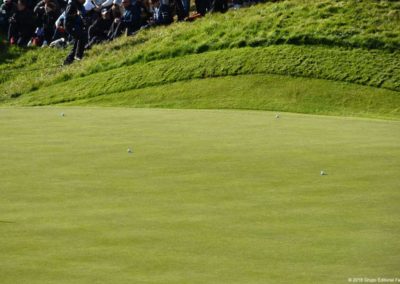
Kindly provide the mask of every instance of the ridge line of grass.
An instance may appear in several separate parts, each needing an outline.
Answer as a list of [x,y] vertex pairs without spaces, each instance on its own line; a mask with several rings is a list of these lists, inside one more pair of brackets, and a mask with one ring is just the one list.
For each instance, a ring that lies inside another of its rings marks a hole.
[[192,79],[160,85],[128,90],[89,97],[62,97],[57,95],[31,98],[27,97],[15,101],[15,105],[52,106],[86,105],[107,106],[122,106],[156,108],[171,108],[178,109],[182,108],[199,109],[239,109],[281,111],[299,113],[351,116],[376,117],[394,120],[398,120],[400,116],[398,105],[400,105],[400,96],[398,92],[378,88],[321,79],[292,77],[283,75],[247,74],[221,77]]
[[[205,77],[184,78],[174,81],[165,81],[155,82],[137,87],[136,89],[135,87],[128,89],[122,91],[116,90],[105,93],[100,93],[93,97],[98,97],[111,95],[121,93],[121,92],[138,91],[150,88],[164,86],[176,83],[180,83],[189,82],[193,80],[200,80],[215,79],[227,77],[245,76],[260,75],[277,75],[285,77],[303,79],[311,79],[327,81],[332,82],[338,82],[347,84],[351,85],[355,85],[372,88],[377,90],[384,89],[379,87],[373,86],[367,86],[362,84],[343,81],[311,77],[286,75],[273,73],[263,72],[259,72],[255,73],[242,74],[222,75],[217,75]],[[51,101],[45,104],[32,104],[32,106],[44,106],[49,105],[49,106],[80,101],[83,100],[93,98],[92,96],[90,97],[76,97],[64,98],[59,101]],[[400,97],[400,91],[387,89],[387,90],[398,93]],[[87,76],[95,75],[99,73],[95,73]],[[114,68],[113,70],[118,69],[124,67]],[[62,82],[53,85],[61,84]]]
[[[215,51],[199,54],[189,55],[172,59],[166,59],[145,63],[140,63],[125,67],[121,67],[102,72],[95,73],[82,77],[75,77],[67,72],[61,73],[60,77],[65,76],[74,80],[80,80],[94,76],[105,79],[93,80],[91,84],[86,84],[86,91],[99,94],[106,90],[110,92],[114,88],[118,91],[124,91],[123,85],[127,85],[129,89],[152,85],[155,77],[160,81],[169,82],[180,81],[184,79],[243,74],[275,74],[340,81],[383,88],[398,91],[400,90],[400,56],[375,51],[330,49],[315,47],[301,47],[287,45],[283,46],[273,46],[261,48],[249,48],[233,49],[228,53],[221,51]],[[63,81],[57,79],[50,81],[28,85],[12,85],[14,88],[4,89],[3,100],[12,97],[14,93],[23,94],[45,91],[56,86],[65,86],[73,81]],[[75,92],[76,86],[70,84],[70,92]],[[108,82],[115,76],[123,81],[115,80]],[[122,72],[127,75],[121,77]],[[98,88],[97,83],[103,87]],[[1,86],[6,87],[7,83]],[[185,72],[189,72],[185,77]]]
[[[39,95],[38,99],[45,97],[49,92],[61,99],[72,96],[85,97],[96,96],[105,93],[113,93],[168,82],[174,82],[186,79],[216,77],[230,75],[259,74],[272,74],[339,81],[382,88],[396,91],[400,91],[400,57],[392,54],[371,53],[360,50],[353,50],[349,51],[333,49],[286,46],[273,46],[264,48],[246,48],[230,50],[230,52],[217,51],[200,54],[133,65],[110,70],[105,72],[95,73],[88,76],[75,78],[71,81],[63,82],[43,87],[19,97],[22,98],[27,96],[32,98]],[[39,99],[38,103],[42,103]]]

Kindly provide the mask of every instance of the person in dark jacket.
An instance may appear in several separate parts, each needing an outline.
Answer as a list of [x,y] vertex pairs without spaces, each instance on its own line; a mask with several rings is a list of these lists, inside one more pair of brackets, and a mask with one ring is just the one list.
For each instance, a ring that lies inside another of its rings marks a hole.
[[[122,4],[124,8],[124,11],[121,18],[116,18],[113,23],[110,30],[109,39],[112,40],[121,35],[125,30],[127,35],[131,35],[135,32],[140,29],[141,25],[141,5],[135,0],[122,0]],[[130,2],[133,1],[133,3]]]
[[60,15],[60,11],[57,3],[52,0],[41,0],[35,7],[34,12],[36,16],[37,22],[38,27],[43,30],[43,46],[49,45],[51,41],[55,30],[55,23]]
[[168,0],[152,0],[153,14],[153,18],[151,22],[151,25],[168,25],[172,23],[173,21],[171,9],[170,5]]
[[29,41],[34,33],[35,24],[33,15],[32,11],[28,9],[27,5],[25,0],[18,0],[17,10],[9,20],[8,40],[11,44],[15,43],[20,46],[26,46]]
[[65,60],[64,65],[70,64],[75,60],[81,60],[84,53],[84,49],[87,37],[84,20],[83,19],[85,11],[83,6],[84,0],[69,0],[65,12],[65,16],[64,23],[66,32],[74,39],[74,45],[71,51]]
[[10,17],[17,11],[17,5],[15,1],[13,0],[5,0],[5,2],[1,5],[0,10],[0,26],[1,32],[5,33],[6,34],[8,32],[9,22]]
[[89,49],[95,44],[97,44],[104,41],[108,39],[108,32],[113,22],[112,13],[106,9],[101,10],[101,16],[96,20],[94,22],[89,28],[88,30],[89,40],[88,38],[88,43],[85,48]]

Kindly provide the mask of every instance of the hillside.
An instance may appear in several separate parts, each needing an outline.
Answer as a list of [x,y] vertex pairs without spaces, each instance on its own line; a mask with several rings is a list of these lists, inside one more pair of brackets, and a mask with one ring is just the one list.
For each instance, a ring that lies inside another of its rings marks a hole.
[[52,104],[101,105],[145,107],[224,108],[274,110],[309,113],[400,118],[400,3],[385,1],[313,1],[289,0],[280,2],[267,3],[218,15],[209,15],[193,23],[180,23],[169,26],[140,31],[136,36],[97,46],[89,52],[83,61],[66,68],[58,67],[66,54],[66,50],[34,49],[26,52],[14,48],[4,49],[0,59],[1,80],[0,97],[1,105],[47,105]]

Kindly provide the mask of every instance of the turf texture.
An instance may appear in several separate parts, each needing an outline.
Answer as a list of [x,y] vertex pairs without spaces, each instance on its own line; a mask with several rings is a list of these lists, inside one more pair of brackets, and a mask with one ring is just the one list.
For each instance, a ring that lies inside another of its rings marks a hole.
[[[252,111],[190,110],[58,107],[54,108],[0,108],[0,250],[0,283],[347,283],[349,277],[397,277],[400,263],[399,175],[400,169],[400,122],[392,121],[300,115],[283,113],[277,119],[275,113]],[[322,169],[327,175],[319,175]]]

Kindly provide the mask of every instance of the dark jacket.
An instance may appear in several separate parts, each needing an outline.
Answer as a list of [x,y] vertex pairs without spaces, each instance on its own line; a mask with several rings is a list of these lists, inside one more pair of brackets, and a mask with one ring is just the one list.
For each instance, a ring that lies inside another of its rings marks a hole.
[[113,22],[114,21],[110,18],[107,18],[105,19],[101,17],[98,18],[98,19],[94,21],[89,30],[89,33],[90,37],[97,36],[107,37],[106,36],[107,34]]
[[127,29],[127,34],[130,35],[134,32],[140,29],[141,23],[141,7],[136,1],[135,4],[126,7],[123,15],[121,19],[121,20],[124,24],[124,25]]
[[161,4],[159,8],[155,10],[154,16],[154,20],[156,25],[167,25],[171,24],[173,20],[172,18],[172,14],[170,6],[165,4]]
[[15,24],[15,29],[19,35],[19,36],[27,38],[32,36],[34,32],[35,26],[34,16],[32,11],[28,9],[26,9],[21,11],[16,11],[13,16],[9,19],[11,24],[12,22],[14,26]]
[[84,31],[85,25],[84,27],[83,16],[85,12],[83,5],[76,0],[70,0],[67,5],[65,12],[65,20],[64,24],[65,24],[66,31],[74,37],[78,36],[79,33],[79,35]]
[[45,8],[45,4],[43,0],[42,0],[35,6],[34,11],[37,21],[37,25],[41,27],[48,28],[53,28],[54,25],[60,14],[60,10],[57,3],[55,2],[50,2],[48,5],[47,9]]
[[8,20],[17,10],[17,6],[13,1],[8,3],[3,3],[0,8],[0,16],[3,17],[5,18],[3,19],[8,21]]

